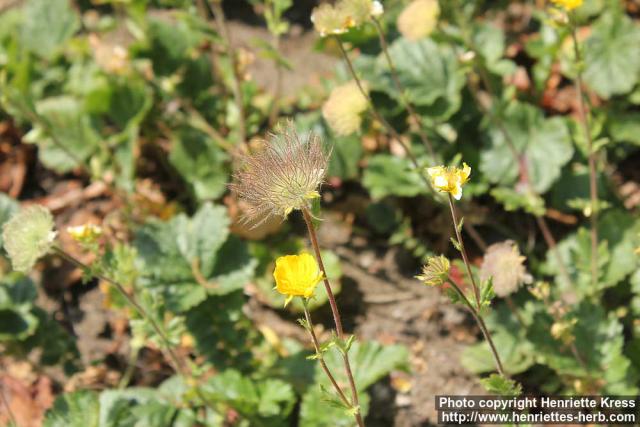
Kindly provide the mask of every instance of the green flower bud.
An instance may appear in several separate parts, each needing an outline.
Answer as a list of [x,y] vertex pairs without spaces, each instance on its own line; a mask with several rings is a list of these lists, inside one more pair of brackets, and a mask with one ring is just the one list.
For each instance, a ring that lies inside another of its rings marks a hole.
[[426,285],[431,286],[439,286],[449,279],[450,261],[444,256],[441,255],[436,257],[429,257],[426,265],[423,266],[422,274],[415,277],[421,281]]

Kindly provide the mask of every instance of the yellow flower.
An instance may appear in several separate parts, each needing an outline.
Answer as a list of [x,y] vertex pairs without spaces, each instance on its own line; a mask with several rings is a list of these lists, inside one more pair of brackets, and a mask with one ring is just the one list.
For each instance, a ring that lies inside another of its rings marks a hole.
[[464,162],[462,168],[440,166],[427,168],[427,172],[431,178],[432,184],[437,191],[451,194],[458,201],[462,195],[462,187],[468,180],[472,169]]
[[569,11],[573,10],[579,7],[583,4],[583,0],[551,0],[555,5]]
[[[367,99],[360,91],[355,81],[351,81],[333,89],[329,97],[322,107],[322,114],[331,129],[339,136],[347,136],[359,130],[362,122],[362,113],[367,109],[368,103]],[[366,85],[362,87],[367,91]]]
[[67,227],[66,232],[76,241],[82,243],[86,243],[93,242],[101,236],[103,232],[102,228],[99,226],[91,224],[87,224],[78,226]]
[[365,0],[342,0],[335,5],[337,9],[341,10],[342,14],[347,17],[346,21],[349,22],[351,27],[359,26],[370,20],[373,17],[378,17],[383,14],[384,9],[382,5],[379,1]]
[[327,3],[323,3],[318,7],[314,9],[311,16],[311,20],[317,32],[323,37],[330,35],[337,35],[349,31],[347,30],[355,24],[350,21],[349,17],[345,15],[341,9]]
[[294,296],[300,296],[308,299],[312,297],[316,286],[323,278],[317,263],[314,257],[306,252],[299,255],[290,255],[279,257],[276,261],[276,266],[273,274],[276,284],[275,289],[280,293],[287,296],[285,302],[285,306],[292,300]]
[[311,16],[311,20],[317,32],[323,37],[330,35],[336,35],[345,33],[351,28],[359,26],[373,18],[381,16],[384,11],[382,4],[378,1],[368,0],[341,0],[332,5],[328,3],[324,3],[314,9]]
[[406,39],[414,41],[427,36],[432,32],[436,25],[440,11],[439,5],[437,0],[415,0],[406,7],[399,16],[397,20],[397,26],[399,31]]

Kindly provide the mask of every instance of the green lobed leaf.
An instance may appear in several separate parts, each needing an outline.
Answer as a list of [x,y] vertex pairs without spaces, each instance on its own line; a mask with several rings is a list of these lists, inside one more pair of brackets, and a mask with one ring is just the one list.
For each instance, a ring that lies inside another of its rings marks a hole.
[[364,186],[368,189],[373,199],[377,200],[389,196],[412,197],[420,194],[424,194],[429,190],[425,188],[425,184],[421,179],[417,171],[411,169],[410,162],[406,159],[401,158],[385,154],[378,154],[369,159],[362,181]]
[[522,392],[522,386],[513,380],[503,377],[505,376],[493,373],[489,377],[481,379],[480,381],[487,391],[491,393],[494,393],[500,396],[519,396]]
[[80,28],[80,21],[69,0],[28,0],[24,9],[24,18],[21,33],[21,40],[26,48],[40,56],[47,59],[53,57],[60,49],[74,34]]
[[219,147],[215,145],[214,141],[203,133],[191,128],[183,128],[175,134],[169,158],[171,163],[191,187],[195,197],[199,200],[206,200],[217,199],[225,192],[229,174],[226,164],[228,159],[226,153]]
[[207,203],[191,218],[181,213],[168,222],[153,220],[149,221],[137,231],[134,244],[146,274],[141,279],[141,284],[149,289],[162,294],[170,311],[183,312],[203,301],[209,293],[222,295],[242,288],[252,276],[256,263],[249,254],[246,244],[235,236],[229,236],[228,228],[229,220],[224,208]]
[[205,395],[209,399],[216,402],[225,404],[237,411],[241,417],[249,421],[252,426],[262,427],[286,425],[286,421],[295,403],[295,396],[292,386],[278,379],[270,379],[254,380],[233,369],[228,369],[212,377],[202,388]]
[[592,28],[593,32],[583,45],[585,69],[583,74],[586,84],[600,96],[606,98],[626,93],[632,90],[640,77],[640,28],[621,10],[617,7],[612,7],[598,19]]
[[[522,327],[507,308],[502,305],[493,310],[488,312],[485,317],[485,321],[489,330],[505,370],[511,376],[525,371],[534,364],[535,349],[527,340]],[[476,374],[497,371],[493,355],[487,342],[483,339],[481,342],[465,348],[461,356],[461,362],[465,368]]]
[[34,128],[24,137],[27,141],[38,145],[41,151],[40,156],[41,161],[48,167],[62,173],[70,170],[86,162],[89,157],[99,148],[100,137],[91,124],[89,116],[85,112],[80,101],[70,96],[63,95],[55,97],[46,98],[36,103],[36,110],[43,122],[34,124]]
[[626,212],[618,210],[610,210],[600,215],[598,225],[600,247],[598,259],[600,264],[598,286],[594,289],[592,285],[590,260],[591,254],[590,231],[584,227],[560,241],[557,247],[575,287],[571,287],[561,273],[555,255],[551,250],[547,253],[545,270],[549,273],[556,275],[556,281],[563,290],[567,291],[576,292],[582,297],[596,294],[606,288],[614,286],[635,270],[639,264],[638,258],[634,253],[637,235],[640,231],[640,223]]
[[52,408],[47,411],[43,425],[45,427],[103,427],[100,423],[100,405],[97,394],[92,391],[83,390],[75,392],[61,395],[56,398]]
[[[324,427],[328,426],[337,427],[354,427],[356,424],[353,415],[346,409],[338,404],[337,400],[338,398],[333,389],[324,389],[314,384],[308,390],[303,397],[300,412],[300,425],[307,427]],[[366,393],[360,393],[359,398],[360,410],[363,415],[367,414],[369,410],[370,396]]]
[[187,330],[194,336],[197,350],[201,354],[218,369],[232,368],[247,372],[254,362],[251,350],[253,345],[258,345],[258,334],[250,319],[243,313],[244,298],[241,291],[220,296],[210,296],[198,305],[192,308],[185,314]]
[[[438,44],[428,37],[414,42],[400,37],[389,46],[389,53],[397,71],[398,77],[408,99],[414,106],[426,108],[430,116],[445,120],[458,110],[461,104],[461,91],[466,81],[464,71],[458,66],[459,62],[453,47],[445,44]],[[388,94],[400,101],[402,96],[395,89],[385,57],[381,53],[376,60],[376,77],[372,78],[375,87],[383,87]]]
[[[547,191],[560,176],[562,167],[570,160],[574,152],[573,146],[567,126],[563,119],[558,117],[547,119],[540,110],[531,105],[513,102],[502,112],[505,130],[515,148],[526,160],[531,185],[535,191],[542,194]],[[497,127],[492,127],[489,132],[491,139],[491,145],[482,150],[480,160],[480,169],[490,182],[503,185],[513,185],[519,177],[519,169],[504,133]]]

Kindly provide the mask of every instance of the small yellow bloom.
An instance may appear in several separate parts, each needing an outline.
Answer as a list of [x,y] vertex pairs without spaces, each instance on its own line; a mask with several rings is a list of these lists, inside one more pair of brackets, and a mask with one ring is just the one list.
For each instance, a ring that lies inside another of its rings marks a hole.
[[72,238],[76,241],[80,243],[92,243],[102,235],[103,231],[101,227],[96,225],[90,224],[86,224],[84,225],[69,227],[68,226],[66,230]]
[[579,7],[583,4],[583,0],[551,0],[555,5],[569,11],[573,10]]
[[318,7],[314,9],[311,16],[311,20],[317,32],[323,37],[330,35],[337,35],[347,32],[350,27],[354,26],[354,23],[350,17],[345,15],[341,9],[327,3],[323,3]]
[[312,297],[316,286],[323,278],[317,263],[314,257],[306,252],[299,255],[289,255],[280,257],[276,259],[276,266],[273,274],[276,284],[275,289],[280,293],[287,296],[285,302],[285,306],[292,300],[294,296],[300,296],[308,299]]
[[462,195],[462,187],[468,180],[472,169],[464,162],[462,168],[440,166],[427,168],[427,172],[431,178],[432,184],[437,191],[451,194],[458,201]]

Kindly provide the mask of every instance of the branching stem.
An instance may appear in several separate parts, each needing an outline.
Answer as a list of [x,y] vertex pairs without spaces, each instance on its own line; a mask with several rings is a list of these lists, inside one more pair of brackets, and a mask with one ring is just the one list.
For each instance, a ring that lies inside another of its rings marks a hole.
[[338,384],[333,375],[327,366],[320,348],[319,342],[315,333],[313,325],[306,301],[303,301],[305,318],[315,351],[319,362],[323,370],[332,384],[338,395],[342,401],[347,407],[351,407],[351,403],[344,393],[342,389]]

